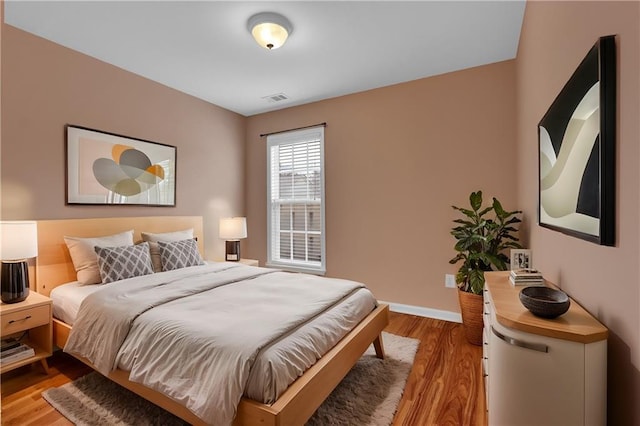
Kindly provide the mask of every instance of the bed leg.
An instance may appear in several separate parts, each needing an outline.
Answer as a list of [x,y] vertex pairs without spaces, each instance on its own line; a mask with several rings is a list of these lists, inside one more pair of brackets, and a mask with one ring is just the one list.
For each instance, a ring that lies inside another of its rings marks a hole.
[[384,348],[383,344],[382,335],[380,334],[373,342],[377,358],[382,359],[386,358],[385,357]]

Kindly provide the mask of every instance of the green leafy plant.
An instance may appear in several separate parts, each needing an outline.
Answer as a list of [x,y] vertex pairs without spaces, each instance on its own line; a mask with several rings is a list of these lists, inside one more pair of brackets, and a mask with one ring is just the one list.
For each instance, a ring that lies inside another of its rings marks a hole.
[[503,251],[512,248],[521,248],[517,237],[513,234],[517,232],[516,224],[522,221],[517,215],[522,211],[506,211],[495,197],[491,206],[483,208],[482,190],[471,193],[469,198],[471,209],[451,206],[466,217],[453,220],[458,225],[450,231],[457,241],[454,248],[459,253],[448,262],[452,264],[463,261],[456,275],[456,282],[460,290],[477,294],[481,294],[485,284],[484,272],[492,270],[506,270],[510,259]]

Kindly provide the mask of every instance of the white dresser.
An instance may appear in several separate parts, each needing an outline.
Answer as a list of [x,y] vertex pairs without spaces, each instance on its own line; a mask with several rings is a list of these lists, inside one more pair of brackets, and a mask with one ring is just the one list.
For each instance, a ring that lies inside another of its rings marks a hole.
[[539,426],[606,425],[606,383],[607,329],[572,299],[568,313],[551,320],[535,317],[519,302],[519,292],[523,287],[510,285],[508,272],[486,272],[483,348],[483,366],[488,412],[489,426],[515,426],[524,425]]

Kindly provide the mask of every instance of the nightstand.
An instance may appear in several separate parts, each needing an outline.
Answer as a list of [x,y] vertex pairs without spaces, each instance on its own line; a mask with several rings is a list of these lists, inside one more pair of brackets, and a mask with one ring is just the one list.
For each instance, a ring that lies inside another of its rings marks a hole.
[[[237,263],[240,263],[249,266],[259,266],[259,260],[251,259],[247,259],[241,258]],[[219,262],[225,262],[225,260],[214,259],[214,261]],[[237,262],[232,261],[228,261],[231,263],[235,263]]]
[[0,374],[39,360],[48,375],[48,367],[46,358],[52,355],[53,344],[52,339],[52,299],[30,290],[28,298],[21,302],[10,304],[0,303],[0,318],[1,328],[0,333],[2,338],[13,337],[20,337],[24,332],[28,333],[20,341],[35,349],[35,355],[0,367]]

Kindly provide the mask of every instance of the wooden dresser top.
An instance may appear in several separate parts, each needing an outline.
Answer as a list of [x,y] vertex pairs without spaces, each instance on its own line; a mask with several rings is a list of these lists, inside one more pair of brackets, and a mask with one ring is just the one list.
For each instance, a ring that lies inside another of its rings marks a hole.
[[[515,286],[510,283],[509,276],[509,271],[485,272],[486,284],[492,299],[496,317],[499,323],[506,327],[534,334],[583,343],[590,343],[606,339],[608,335],[608,329],[576,302],[572,298],[569,310],[564,314],[554,319],[546,319],[535,316],[524,307],[519,299],[519,292],[525,286]],[[550,287],[557,288],[547,280],[546,285]]]

